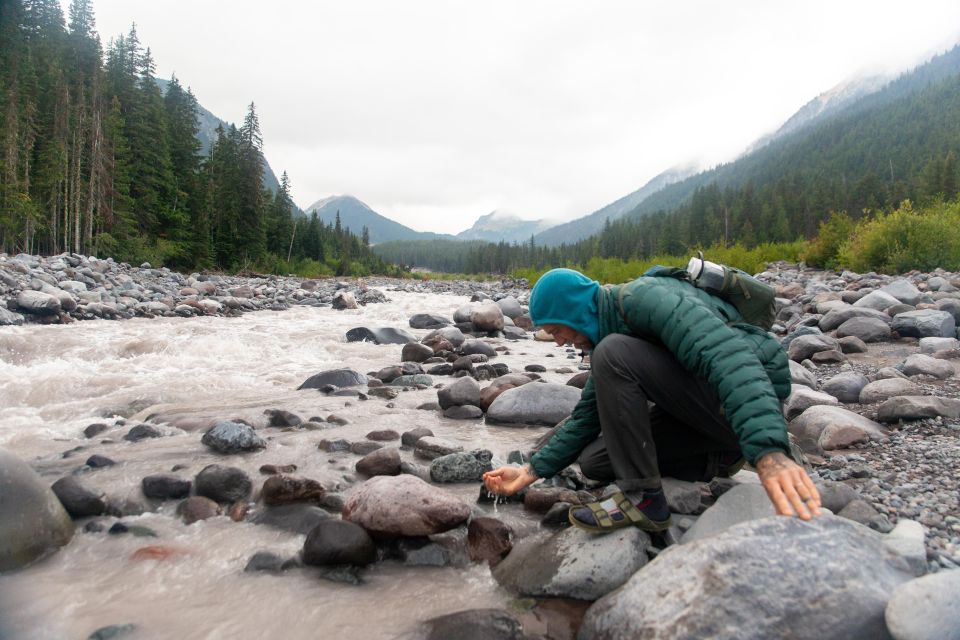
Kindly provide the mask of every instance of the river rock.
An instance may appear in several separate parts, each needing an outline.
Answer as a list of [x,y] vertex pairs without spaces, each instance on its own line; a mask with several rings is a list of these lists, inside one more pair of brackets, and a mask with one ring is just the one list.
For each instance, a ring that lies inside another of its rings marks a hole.
[[440,316],[423,313],[418,313],[410,317],[409,322],[409,327],[416,329],[433,329],[446,326],[453,324],[451,320]]
[[182,501],[178,506],[177,511],[184,523],[188,525],[198,521],[203,520],[222,515],[222,510],[219,504],[209,498],[202,496],[192,496]]
[[921,354],[913,354],[906,359],[902,368],[903,373],[909,376],[918,375],[926,375],[941,379],[945,379],[953,376],[955,372],[953,364],[946,360],[937,359],[927,355]]
[[23,324],[24,320],[24,316],[18,313],[11,312],[0,306],[0,326],[18,326]]
[[904,279],[898,279],[879,289],[880,292],[885,293],[893,297],[900,302],[910,305],[916,306],[922,299],[923,295],[916,286],[909,281]]
[[265,505],[272,506],[302,502],[317,502],[326,494],[325,489],[320,483],[313,479],[284,475],[272,475],[264,482],[261,492],[261,499]]
[[397,637],[396,640],[524,640],[531,636],[524,634],[522,624],[508,611],[497,609],[470,609],[432,618],[420,623],[410,632]]
[[818,334],[816,335],[803,335],[793,340],[790,344],[788,350],[789,359],[799,362],[811,358],[815,353],[826,351],[837,350],[839,347],[837,340],[827,335]]
[[887,323],[891,322],[891,317],[884,312],[864,307],[857,307],[850,305],[846,305],[842,307],[834,309],[822,317],[819,322],[819,327],[822,331],[827,332],[836,329],[852,318],[864,318],[868,317],[878,319]]
[[954,350],[960,349],[960,340],[953,338],[928,337],[919,339],[920,353],[929,355],[939,351]]
[[877,408],[877,419],[882,422],[893,423],[902,420],[914,420],[941,416],[951,419],[960,418],[960,399],[954,398],[946,398],[931,396],[897,396],[886,400]]
[[713,506],[709,507],[683,535],[680,543],[685,544],[716,535],[735,525],[767,517],[775,514],[775,509],[761,484],[745,483],[735,486],[721,495]]
[[262,438],[248,425],[230,421],[223,421],[215,425],[204,434],[201,440],[202,444],[222,454],[233,454],[258,450],[266,447],[266,441]]
[[141,481],[141,486],[143,494],[148,498],[161,500],[180,499],[187,497],[189,494],[192,486],[192,482],[171,474],[155,474],[144,477]]
[[852,501],[858,499],[859,495],[855,489],[849,485],[844,483],[830,480],[820,480],[815,483],[821,498],[821,506],[833,513],[838,513]]
[[94,454],[87,459],[85,463],[88,467],[96,469],[99,468],[103,468],[116,465],[115,461],[105,456],[98,454]]
[[8,451],[0,448],[0,572],[18,569],[68,543],[73,536],[74,526],[70,516],[57,496],[30,466]]
[[850,336],[856,337],[867,343],[884,341],[889,339],[891,335],[891,330],[889,322],[877,318],[869,317],[859,317],[848,320],[839,326],[836,334],[838,338],[842,338]]
[[480,390],[479,385],[475,379],[471,377],[464,377],[459,379],[455,382],[439,390],[437,394],[440,406],[443,410],[453,406],[471,405],[479,406],[481,401]]
[[430,429],[423,427],[419,427],[406,432],[401,435],[401,444],[405,446],[414,446],[421,438],[434,435]]
[[376,561],[377,551],[373,541],[363,527],[348,521],[332,519],[327,519],[318,523],[307,535],[303,548],[303,560],[305,564],[315,566],[349,565],[364,566]]
[[39,291],[25,290],[18,294],[16,299],[18,308],[22,311],[31,314],[44,316],[55,315],[61,311],[61,300],[56,296]]
[[491,358],[496,357],[497,353],[492,345],[482,340],[467,340],[460,346],[459,350],[462,355],[482,355]]
[[896,640],[960,640],[960,571],[943,571],[913,580],[899,586],[895,589],[888,602],[885,611],[885,621],[891,636]]
[[289,427],[296,427],[302,425],[304,421],[300,416],[285,410],[279,409],[268,409],[263,412],[268,418],[268,422],[269,426],[282,428]]
[[483,448],[468,452],[459,452],[437,457],[431,461],[430,470],[431,479],[435,482],[446,483],[477,482],[481,480],[483,473],[492,470],[492,452]]
[[346,501],[343,512],[344,520],[357,523],[373,535],[388,537],[399,536],[425,536],[449,530],[465,522],[470,514],[470,507],[442,489],[435,487],[412,475],[401,475],[396,477],[379,476],[366,481],[355,490]]
[[839,402],[838,399],[827,393],[815,391],[806,386],[800,385],[792,385],[792,390],[790,395],[786,400],[784,404],[783,411],[786,418],[790,420],[801,414],[810,407],[820,405],[838,406]]
[[868,348],[865,342],[856,336],[846,336],[838,340],[841,353],[845,354],[856,353],[866,353]]
[[[556,503],[563,502],[580,505],[583,502],[577,492],[571,489],[540,484],[524,491],[522,498],[524,505],[524,509],[536,513],[547,513]],[[591,497],[591,502],[596,500]]]
[[899,303],[900,301],[885,291],[877,290],[864,295],[852,304],[856,307],[864,307],[874,309],[878,311],[883,311]]
[[406,331],[402,329],[387,327],[376,327],[372,328],[362,327],[357,327],[347,331],[346,336],[347,342],[357,342],[368,341],[377,344],[405,344],[411,342],[416,342],[416,338]]
[[518,300],[512,296],[507,296],[496,301],[496,303],[500,308],[505,316],[511,319],[515,319],[523,314],[523,310]]
[[252,482],[249,476],[241,469],[212,464],[201,470],[194,479],[194,487],[196,495],[206,497],[219,503],[230,503],[248,499],[252,491]]
[[401,471],[401,461],[399,450],[393,447],[388,447],[379,449],[368,454],[356,463],[355,468],[357,472],[370,477],[377,476],[392,476],[399,475]]
[[551,383],[529,384],[507,390],[498,396],[489,407],[487,414],[488,421],[499,424],[510,425],[536,425],[553,426],[569,415],[580,399],[581,390],[568,385]]
[[806,452],[818,454],[822,451],[848,447],[853,444],[862,443],[872,440],[880,440],[888,436],[887,429],[875,422],[843,408],[831,406],[814,406],[789,423],[789,431],[796,437],[798,445]]
[[517,374],[508,374],[494,379],[491,384],[481,390],[479,406],[486,412],[492,403],[501,394],[509,389],[527,384],[532,381],[529,377]]
[[457,327],[451,326],[437,329],[427,334],[421,341],[421,343],[431,347],[436,351],[440,350],[433,345],[442,342],[446,342],[456,348],[462,345],[466,339],[464,335]]
[[669,510],[674,513],[685,514],[692,514],[698,512],[701,507],[701,484],[664,477],[662,481],[662,486],[667,502]]
[[571,528],[549,535],[526,538],[515,545],[512,551],[493,570],[493,577],[504,587],[523,596],[541,597],[556,596],[587,600],[594,600],[612,591],[623,584],[637,571],[647,563],[647,551],[650,541],[649,535],[634,526],[601,535],[597,535],[577,528]]
[[869,503],[862,499],[855,499],[850,502],[839,512],[836,515],[853,521],[868,527],[882,533],[888,532],[893,528],[886,516],[881,514]]
[[924,543],[925,535],[923,526],[917,521],[901,518],[896,525],[883,539],[884,545],[906,560],[917,577],[924,575],[927,571],[926,551]]
[[368,380],[366,375],[350,369],[337,369],[320,372],[314,375],[309,378],[300,385],[297,389],[318,389],[330,385],[341,388],[366,385]]
[[902,336],[922,338],[929,337],[956,337],[956,323],[953,316],[945,311],[928,309],[899,313],[893,318],[892,329]]
[[818,383],[815,375],[797,362],[793,360],[788,360],[791,377],[791,381],[793,385],[803,385],[815,391],[818,387]]
[[401,360],[405,362],[412,362],[421,363],[434,356],[434,350],[423,344],[416,342],[410,342],[403,345],[401,356]]
[[54,482],[51,488],[72,518],[76,519],[105,514],[107,506],[102,492],[92,490],[85,486],[75,476],[65,476]]
[[257,511],[250,519],[253,523],[265,525],[300,534],[307,534],[321,522],[332,517],[325,510],[312,504],[302,503],[294,503],[270,507]]
[[[617,591],[597,601],[588,611],[578,636],[582,640],[641,638],[648,640],[758,640],[786,636],[798,640],[821,640],[832,638],[850,640],[874,640],[888,637],[883,614],[892,591],[912,577],[907,564],[884,547],[877,534],[842,519],[826,515],[807,522],[795,518],[773,517],[738,525],[716,536],[666,550]],[[797,594],[816,594],[816,597],[797,597]]]
[[513,529],[507,524],[495,518],[482,516],[472,518],[468,526],[468,548],[470,560],[476,562],[486,562],[492,567],[499,563],[512,549],[514,534]]
[[867,377],[860,373],[851,371],[838,374],[824,382],[821,388],[822,391],[829,394],[838,400],[843,403],[858,403],[862,389],[870,382]]
[[337,310],[358,309],[359,306],[355,297],[353,294],[347,291],[337,291],[333,296],[331,303],[332,308]]
[[478,331],[487,332],[499,331],[503,329],[504,325],[504,314],[500,307],[496,303],[490,302],[480,304],[472,307],[469,318],[469,322],[473,324]]
[[417,440],[415,446],[415,454],[423,459],[431,460],[437,457],[462,451],[464,447],[440,439],[432,436],[424,436]]
[[158,438],[163,436],[163,432],[158,428],[148,424],[140,424],[131,428],[124,437],[124,440],[132,442],[137,442],[141,440],[152,438]]
[[483,412],[479,407],[472,405],[465,405],[461,406],[453,406],[443,411],[443,417],[454,420],[477,420],[483,417]]
[[891,397],[907,395],[918,395],[921,391],[920,387],[911,381],[900,378],[890,378],[873,381],[867,384],[861,391],[859,401],[862,404],[871,404],[884,401]]

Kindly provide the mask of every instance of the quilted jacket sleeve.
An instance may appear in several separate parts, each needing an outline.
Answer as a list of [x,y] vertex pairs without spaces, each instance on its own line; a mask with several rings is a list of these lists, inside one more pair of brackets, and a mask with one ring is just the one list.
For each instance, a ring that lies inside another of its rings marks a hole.
[[600,435],[600,429],[593,378],[589,377],[585,385],[580,399],[570,416],[545,446],[532,457],[530,463],[539,477],[550,477],[576,461],[583,449]]
[[727,418],[739,439],[744,456],[752,465],[763,455],[772,451],[789,452],[789,442],[779,400],[763,365],[741,332],[729,326],[694,292],[684,291],[685,283],[666,278],[641,278],[624,287],[621,297],[622,316],[633,333],[658,338],[684,367],[704,379],[717,391]]

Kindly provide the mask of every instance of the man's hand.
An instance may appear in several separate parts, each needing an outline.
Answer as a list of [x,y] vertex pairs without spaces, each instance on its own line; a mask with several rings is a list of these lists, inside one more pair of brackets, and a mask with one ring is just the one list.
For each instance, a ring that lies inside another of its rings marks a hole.
[[538,478],[525,467],[502,467],[495,470],[484,473],[483,478],[483,482],[488,491],[499,495],[508,496],[512,495],[535,482]]
[[804,521],[821,514],[821,501],[817,489],[803,468],[781,452],[773,452],[765,455],[757,461],[756,469],[762,484],[779,515],[798,516]]

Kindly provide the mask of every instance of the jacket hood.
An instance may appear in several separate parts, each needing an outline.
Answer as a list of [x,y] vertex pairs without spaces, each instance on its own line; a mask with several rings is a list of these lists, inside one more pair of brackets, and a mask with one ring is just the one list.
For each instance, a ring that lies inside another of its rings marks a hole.
[[561,268],[549,271],[540,278],[532,290],[529,307],[530,317],[535,325],[552,324],[561,324],[567,326],[588,337],[595,346],[600,341],[600,329],[597,296],[601,288],[599,283],[574,270]]

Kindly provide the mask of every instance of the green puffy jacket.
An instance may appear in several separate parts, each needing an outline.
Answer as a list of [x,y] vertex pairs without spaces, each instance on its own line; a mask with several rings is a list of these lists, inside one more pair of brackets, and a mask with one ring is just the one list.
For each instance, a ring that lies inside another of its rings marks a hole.
[[[742,452],[751,465],[768,452],[777,451],[789,454],[789,442],[780,403],[790,394],[791,380],[787,357],[777,341],[760,328],[744,323],[736,308],[684,281],[669,277],[647,277],[622,285],[601,289],[598,294],[600,338],[613,333],[632,335],[662,343],[687,370],[708,382],[717,391],[726,417],[739,439]],[[580,400],[565,423],[550,440],[531,460],[534,471],[541,477],[550,477],[575,461],[586,446],[601,434],[592,376],[586,383]]]

